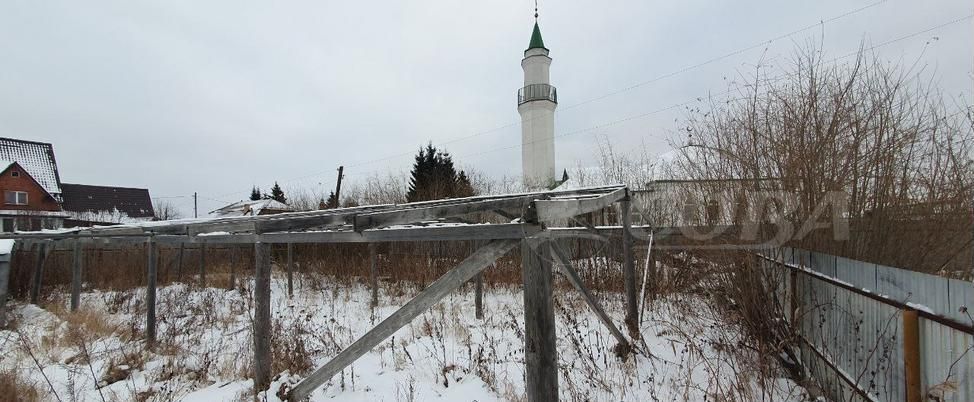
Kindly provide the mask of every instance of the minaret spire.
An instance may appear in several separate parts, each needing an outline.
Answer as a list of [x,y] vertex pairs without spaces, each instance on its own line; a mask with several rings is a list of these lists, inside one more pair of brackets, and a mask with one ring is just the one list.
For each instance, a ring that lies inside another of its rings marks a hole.
[[551,85],[549,78],[549,68],[552,61],[542,39],[538,19],[538,6],[535,0],[535,22],[528,48],[525,50],[521,65],[524,72],[524,85],[518,92],[518,111],[521,116],[522,140],[522,164],[523,182],[528,189],[549,189],[556,181],[554,150],[554,112],[557,106],[557,95],[555,87]]

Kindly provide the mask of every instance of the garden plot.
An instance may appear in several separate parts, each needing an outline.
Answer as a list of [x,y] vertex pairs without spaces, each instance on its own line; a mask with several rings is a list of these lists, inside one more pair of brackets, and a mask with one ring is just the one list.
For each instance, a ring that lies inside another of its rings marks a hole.
[[[67,293],[56,293],[40,307],[18,303],[12,305],[13,330],[0,331],[2,387],[15,389],[23,400],[102,401],[246,401],[255,399],[250,378],[253,360],[251,280],[231,290],[175,284],[159,288],[158,344],[154,351],[146,351],[144,341],[144,289],[84,292],[80,312],[67,313]],[[713,314],[700,296],[673,295],[646,306],[636,353],[623,360],[613,355],[614,339],[573,289],[559,285],[555,293],[561,399],[600,401],[745,400],[804,401],[804,391],[788,379],[759,377],[751,359],[739,348],[740,329]],[[467,289],[451,294],[313,393],[313,401],[495,401],[524,399],[523,307],[521,291],[516,287],[494,286],[484,291],[485,319],[475,319],[472,290]],[[290,387],[410,299],[420,289],[408,283],[383,283],[379,307],[370,308],[370,289],[353,281],[304,276],[298,279],[294,297],[287,298],[285,279],[277,277],[272,281],[273,349],[275,378],[270,391],[256,395],[259,400],[279,401],[282,387]],[[623,301],[617,294],[604,294],[600,299],[607,311],[621,324]]]

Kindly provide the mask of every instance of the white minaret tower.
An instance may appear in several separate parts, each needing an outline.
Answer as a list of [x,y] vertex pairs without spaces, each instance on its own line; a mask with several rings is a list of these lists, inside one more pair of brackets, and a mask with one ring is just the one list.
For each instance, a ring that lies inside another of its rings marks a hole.
[[557,105],[556,87],[550,85],[549,70],[552,59],[548,56],[549,51],[544,45],[537,20],[537,8],[535,15],[536,20],[528,49],[524,53],[521,64],[524,72],[524,87],[518,91],[518,111],[521,117],[522,135],[522,170],[524,186],[531,189],[549,189],[556,181],[554,161],[554,112]]

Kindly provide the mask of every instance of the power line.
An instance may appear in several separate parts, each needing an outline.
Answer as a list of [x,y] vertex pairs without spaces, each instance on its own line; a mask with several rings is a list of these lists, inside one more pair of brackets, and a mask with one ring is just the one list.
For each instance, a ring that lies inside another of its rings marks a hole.
[[[584,128],[558,134],[552,138],[556,139],[597,130],[646,117],[688,105],[703,99],[703,97],[697,97],[690,100],[650,111],[605,122]],[[835,63],[843,59],[911,38],[973,18],[974,14],[970,14],[965,16],[919,31],[895,38],[870,47],[859,50],[834,58],[823,63],[828,64]],[[475,153],[459,155],[468,158],[472,158],[494,152],[522,147],[526,144],[531,144],[545,140],[535,140],[524,143],[495,148]],[[732,88],[715,94],[708,95],[708,97],[728,95],[739,88]],[[787,73],[765,80],[768,82],[781,80],[788,77]],[[361,173],[363,174],[377,172],[378,170]]]
[[[847,17],[877,6],[887,2],[889,0],[880,0],[823,20],[755,44],[697,63],[657,77],[574,104],[563,107],[555,111],[558,113],[613,96],[696,69],[709,64],[729,58],[794,35]],[[466,136],[439,142],[441,146],[463,141],[519,125],[521,121],[516,121],[485,130]],[[412,151],[390,155],[370,160],[345,165],[350,168],[371,164],[412,155]],[[328,171],[320,171],[294,179],[288,181],[290,182],[322,175]]]

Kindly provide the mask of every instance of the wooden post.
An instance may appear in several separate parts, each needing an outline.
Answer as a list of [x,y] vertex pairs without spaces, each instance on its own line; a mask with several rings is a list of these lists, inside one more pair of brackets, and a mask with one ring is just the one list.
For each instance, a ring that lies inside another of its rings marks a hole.
[[620,205],[622,218],[622,242],[624,285],[626,297],[626,309],[625,322],[630,333],[634,337],[639,332],[638,323],[638,307],[636,277],[634,263],[634,257],[632,248],[633,243],[631,228],[630,199],[628,195],[620,201]]
[[921,367],[919,337],[919,318],[918,311],[914,309],[905,309],[902,314],[903,324],[904,365],[906,385],[906,402],[922,402],[921,377]]
[[790,305],[788,314],[792,321],[792,324],[798,332],[801,328],[797,318],[800,317],[799,309],[800,303],[800,299],[798,295],[798,272],[794,270],[789,270],[789,275]]
[[236,245],[230,245],[230,256],[229,277],[229,281],[228,290],[232,290],[235,289],[236,279],[236,267],[238,260],[237,249]]
[[147,344],[150,349],[155,346],[157,330],[156,329],[156,301],[157,281],[158,247],[154,238],[150,237],[146,244],[147,264],[146,322],[146,338]]
[[271,269],[270,244],[259,242],[255,244],[255,261],[256,269],[254,293],[255,304],[254,323],[254,338],[255,346],[254,358],[255,366],[254,371],[255,391],[260,392],[266,390],[270,384],[271,376],[271,341],[270,337],[271,327],[270,299],[271,295],[270,283]]
[[534,239],[526,239],[521,241],[522,267],[522,275],[524,290],[525,328],[525,370],[526,394],[528,402],[558,401],[558,373],[556,339],[552,286],[552,263],[549,243]]
[[371,296],[371,307],[374,308],[378,306],[378,278],[377,255],[375,243],[369,243],[368,247],[370,258],[370,274]]
[[476,275],[474,279],[475,283],[475,315],[476,319],[482,320],[484,319],[483,302],[483,276],[482,272]]
[[293,297],[293,243],[287,243],[287,253],[286,270],[287,278],[288,296],[289,298]]
[[48,253],[47,252],[46,243],[42,243],[37,247],[35,270],[34,268],[32,284],[30,292],[30,303],[37,305],[39,301],[40,292],[42,281],[44,263]]
[[80,299],[82,276],[81,265],[82,261],[82,244],[76,240],[73,243],[72,270],[71,299],[70,297],[70,311],[77,311],[80,303]]
[[184,254],[185,243],[180,242],[178,251],[177,260],[177,281],[182,282],[182,277]]
[[[475,304],[475,315],[476,319],[481,320],[484,318],[483,309],[483,272],[479,272],[474,278]],[[471,254],[480,246],[480,242],[474,241],[471,244]]]
[[206,287],[206,263],[205,259],[206,253],[206,244],[201,242],[199,250],[199,279],[200,287]]
[[12,249],[10,254],[0,254],[0,329],[4,329],[6,326],[6,309],[5,305],[9,292],[9,283],[10,263],[13,251]]

